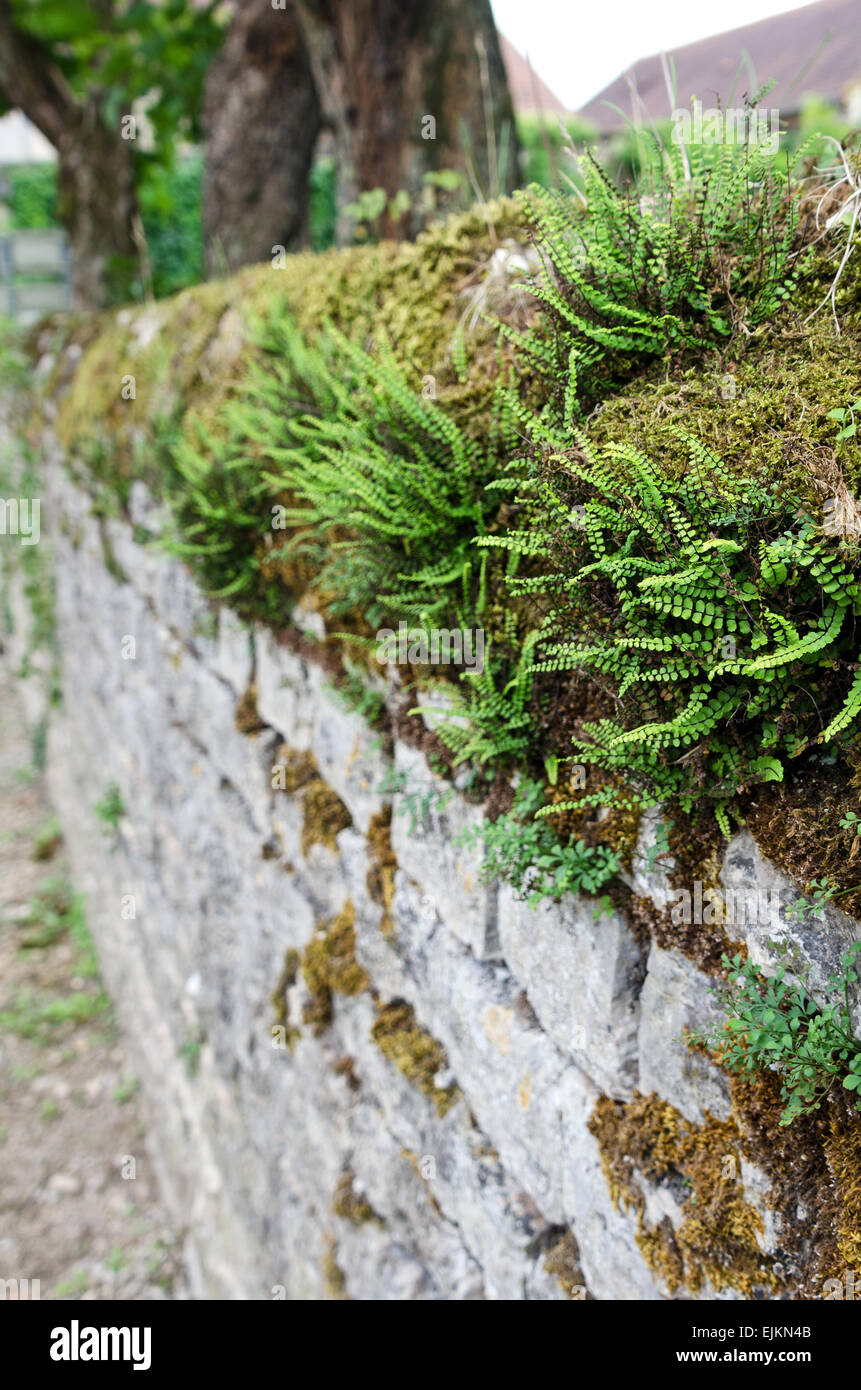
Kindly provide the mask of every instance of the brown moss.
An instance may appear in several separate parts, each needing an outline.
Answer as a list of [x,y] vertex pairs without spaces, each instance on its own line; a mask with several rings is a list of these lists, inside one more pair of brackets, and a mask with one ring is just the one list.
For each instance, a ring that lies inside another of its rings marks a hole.
[[333,1073],[344,1078],[350,1091],[355,1092],[361,1090],[361,1081],[356,1071],[354,1059],[348,1055],[344,1055],[332,1064]]
[[771,1182],[767,1202],[780,1216],[783,1248],[781,1258],[797,1298],[822,1298],[826,1279],[841,1279],[848,1268],[857,1269],[861,1254],[861,1117],[850,1107],[841,1090],[828,1095],[819,1110],[802,1115],[786,1127],[779,1124],[784,1105],[779,1078],[770,1071],[749,1079],[738,1076],[730,1078],[734,1106],[742,1127],[742,1149],[746,1157],[764,1171]]
[[302,796],[303,823],[301,845],[302,854],[306,856],[313,845],[320,844],[331,850],[336,851],[336,836],[353,823],[350,813],[333,788],[320,777],[316,777],[305,786]]
[[586,1296],[586,1281],[579,1264],[579,1249],[573,1233],[568,1229],[559,1234],[547,1248],[543,1262],[546,1271],[556,1278],[569,1299],[580,1301]]
[[386,1224],[375,1210],[357,1184],[356,1175],[348,1169],[342,1175],[336,1187],[332,1203],[333,1213],[353,1225],[360,1226],[372,1222],[381,1227]]
[[369,865],[366,877],[366,884],[370,896],[383,910],[379,928],[385,937],[393,937],[395,930],[391,909],[394,893],[394,876],[398,866],[391,844],[391,807],[386,807],[371,818],[367,838]]
[[293,794],[319,776],[315,759],[310,751],[299,751],[292,749],[286,744],[282,744],[278,750],[272,778],[273,789]]
[[[588,1124],[599,1143],[603,1168],[615,1203],[634,1209],[638,1222],[637,1242],[647,1262],[666,1282],[672,1293],[682,1286],[697,1293],[707,1280],[715,1291],[733,1288],[747,1297],[772,1296],[786,1287],[776,1260],[762,1253],[757,1239],[764,1227],[759,1213],[744,1200],[739,1157],[741,1137],[734,1121],[719,1121],[710,1116],[702,1126],[692,1125],[673,1107],[653,1094],[624,1103],[601,1097]],[[670,1189],[684,1216],[675,1230],[666,1217],[659,1224],[648,1223],[641,1180]]]
[[798,759],[783,783],[761,787],[746,809],[749,827],[764,855],[806,890],[812,879],[826,877],[841,893],[839,908],[856,917],[861,917],[861,837],[839,825],[848,811],[858,812],[861,795],[861,741],[857,737],[833,762],[825,764],[816,756]]
[[302,958],[302,974],[310,996],[303,1009],[303,1018],[318,1036],[331,1024],[333,1016],[333,995],[356,996],[369,987],[370,977],[356,959],[355,913],[352,901],[348,898],[343,908],[327,927],[320,924],[316,934],[307,947]]
[[266,728],[266,723],[260,717],[257,706],[257,684],[251,683],[241,697],[236,707],[234,719],[236,729],[241,733],[247,735],[253,735],[260,732]]
[[442,1044],[418,1024],[412,1006],[402,1000],[397,999],[385,1004],[377,1003],[377,1018],[371,1029],[371,1037],[384,1055],[391,1060],[408,1081],[432,1100],[440,1116],[444,1116],[461,1094],[455,1083],[443,1088],[435,1085],[437,1074],[447,1068],[447,1056]]

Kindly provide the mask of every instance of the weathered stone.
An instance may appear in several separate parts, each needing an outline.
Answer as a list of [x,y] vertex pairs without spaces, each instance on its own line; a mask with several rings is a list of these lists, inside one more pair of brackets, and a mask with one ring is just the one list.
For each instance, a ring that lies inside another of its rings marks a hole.
[[639,993],[646,970],[645,952],[624,921],[616,913],[596,919],[590,901],[569,895],[560,903],[544,902],[533,908],[515,898],[511,889],[504,885],[499,892],[499,939],[505,961],[523,988],[543,1028],[563,1051],[570,1054],[605,1092],[620,1100],[629,1096],[637,1085],[638,1057]]
[[685,1044],[685,1030],[715,1026],[723,1016],[711,993],[712,983],[689,960],[673,950],[665,950],[653,944],[649,952],[647,973],[640,997],[639,1062],[639,1091],[644,1094],[655,1092],[696,1123],[702,1123],[707,1111],[719,1119],[727,1119],[730,1113],[729,1087],[726,1077],[708,1058]]

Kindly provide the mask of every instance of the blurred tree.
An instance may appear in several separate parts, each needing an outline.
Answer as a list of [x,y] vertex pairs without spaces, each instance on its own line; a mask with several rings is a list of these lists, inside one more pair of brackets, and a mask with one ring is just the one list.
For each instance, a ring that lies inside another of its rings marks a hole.
[[275,246],[293,249],[307,241],[309,177],[321,119],[320,105],[302,33],[289,0],[275,8],[272,0],[238,0],[224,44],[207,75],[204,104],[206,151],[203,198],[203,221],[207,269],[212,274],[271,257]]
[[[218,1],[200,6],[185,0],[0,0],[0,108],[19,107],[57,149],[59,168],[59,216],[69,235],[74,261],[74,297],[78,307],[99,305],[134,293],[145,273],[145,245],[136,192],[140,184],[171,162],[177,139],[196,138],[204,75],[223,35],[214,13]],[[132,105],[143,101],[152,138],[146,147]]]
[[425,175],[448,167],[466,170],[475,192],[491,198],[517,184],[516,139],[511,102],[489,0],[238,0],[228,39],[207,80],[206,107],[209,137],[205,229],[212,264],[219,241],[228,267],[271,253],[272,245],[296,245],[304,240],[308,173],[318,130],[328,130],[335,169],[337,243],[352,239],[354,207],[359,193],[380,189],[382,235],[406,235],[416,230]]
[[[351,229],[347,208],[361,192],[381,187],[391,200],[402,189],[416,206],[426,172],[465,167],[476,193],[489,198],[511,190],[517,183],[516,137],[511,99],[489,0],[295,0],[326,122],[332,133],[337,176],[337,241],[348,241]],[[380,229],[390,236],[410,229],[410,215],[388,205]]]

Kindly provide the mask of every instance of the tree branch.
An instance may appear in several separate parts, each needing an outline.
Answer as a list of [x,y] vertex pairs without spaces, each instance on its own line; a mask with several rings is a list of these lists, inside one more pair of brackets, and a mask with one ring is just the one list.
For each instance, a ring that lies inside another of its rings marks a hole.
[[70,87],[54,62],[49,49],[37,39],[17,27],[10,0],[0,0],[0,89],[9,103],[21,109],[28,118],[57,149],[68,136],[71,128],[80,118],[80,107]]

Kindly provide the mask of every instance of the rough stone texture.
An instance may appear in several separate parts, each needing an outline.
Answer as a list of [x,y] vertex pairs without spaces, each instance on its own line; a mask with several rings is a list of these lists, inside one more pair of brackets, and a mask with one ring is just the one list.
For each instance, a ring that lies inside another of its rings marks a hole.
[[[573,899],[533,911],[480,878],[481,852],[455,843],[483,814],[438,779],[415,750],[398,742],[392,769],[373,733],[326,696],[324,672],[261,629],[252,632],[199,597],[179,564],[136,542],[124,522],[109,522],[110,572],[100,525],[56,461],[50,470],[43,515],[54,551],[63,699],[49,726],[49,776],[102,963],[153,1111],[156,1154],[165,1197],[188,1231],[187,1264],[193,1292],[226,1298],[551,1299],[567,1296],[543,1262],[554,1241],[573,1232],[590,1296],[623,1300],[667,1297],[637,1249],[635,1218],[612,1203],[588,1121],[602,1092],[620,1100],[655,1090],[692,1119],[728,1113],[721,1073],[681,1044],[683,1028],[710,1021],[709,981],[685,958],[653,946],[648,954],[619,917],[593,919],[591,903]],[[333,999],[332,1024],[317,1035],[301,1018],[308,987],[301,975],[284,991],[285,952],[300,951],[350,900],[354,914],[357,959],[371,978],[371,992]],[[353,818],[332,847],[316,843],[304,857],[302,796],[272,790],[271,768],[282,743],[308,751]],[[448,1058],[428,1095],[403,1075],[371,1036],[379,1005],[404,1000]],[[392,842],[397,861],[389,932],[368,886],[367,824],[386,799],[379,786],[394,770]],[[765,881],[773,870],[735,841],[725,873]],[[253,682],[263,729],[249,736],[236,729],[236,704]],[[92,809],[115,781],[126,810],[109,835]],[[332,1205],[346,1181],[373,1215],[358,1224]],[[138,491],[136,523],[155,528],[158,520]],[[434,1096],[455,1083],[456,1102],[440,1117]],[[649,874],[637,885],[665,901],[665,881]],[[649,1211],[665,1213],[670,1192],[649,1192]],[[792,941],[802,955],[820,944],[800,931]],[[764,1203],[761,1178],[751,1172],[752,1199]],[[278,1023],[299,1034],[288,1049]],[[135,659],[122,654],[127,636],[135,637]]]
[[502,887],[499,894],[499,940],[506,963],[523,986],[540,1023],[556,1044],[594,1078],[604,1091],[617,1099],[629,1099],[638,1082],[638,1027],[640,1020],[639,995],[646,968],[644,948],[617,914],[595,918],[591,903],[569,896],[561,907],[544,902],[534,909],[516,900],[510,888]]
[[[826,904],[817,914],[798,919],[785,910],[801,896],[799,888],[764,857],[750,834],[744,831],[733,839],[727,850],[721,880],[726,894],[734,894],[734,903],[745,903],[745,908],[732,908],[742,920],[735,923],[731,934],[746,943],[752,963],[769,972],[782,962],[795,978],[802,977],[809,992],[820,1003],[834,994],[828,982],[841,972],[840,958],[859,936],[858,924],[832,904]],[[856,1035],[861,1036],[861,986],[855,985],[850,998]]]
[[711,993],[714,983],[701,973],[691,962],[674,950],[665,950],[653,943],[649,953],[647,971],[640,1000],[642,1020],[639,1032],[639,1088],[643,1094],[655,1092],[695,1123],[702,1123],[708,1111],[719,1120],[728,1118],[731,1110],[726,1076],[707,1058],[683,1045],[686,1029],[716,1027],[719,1021],[720,1011]]

